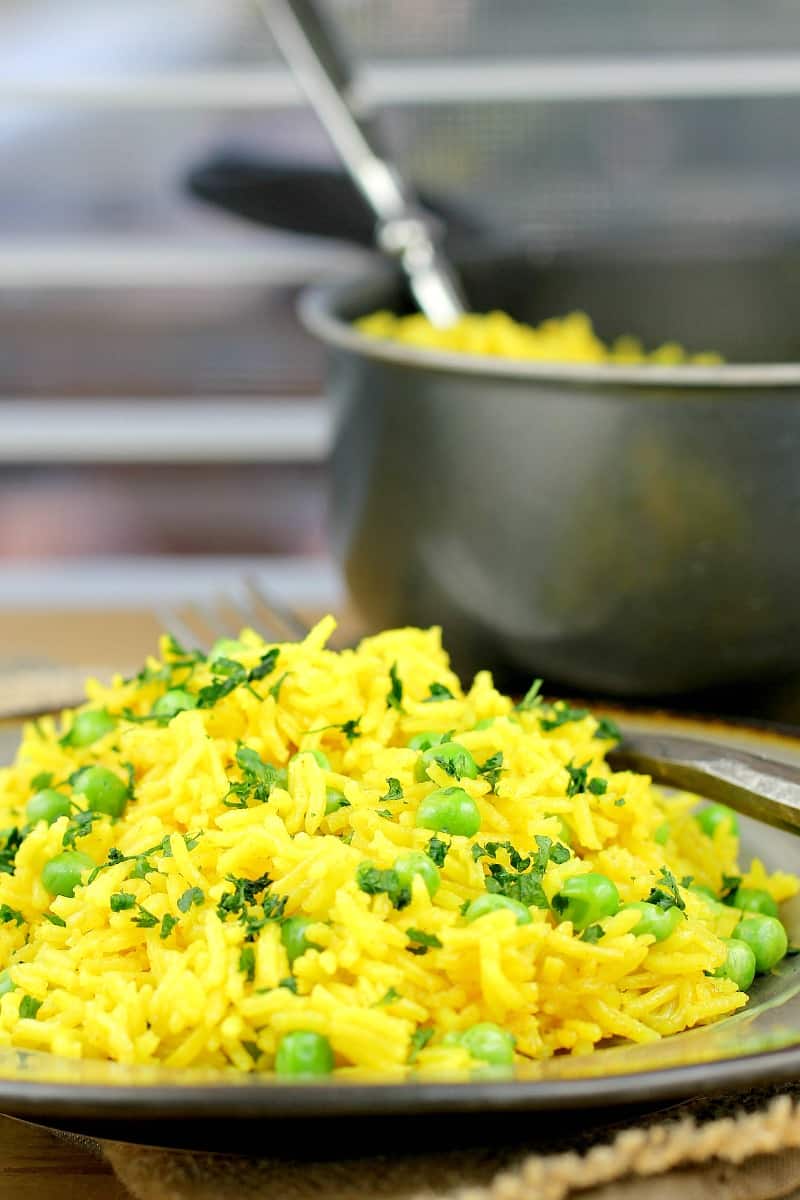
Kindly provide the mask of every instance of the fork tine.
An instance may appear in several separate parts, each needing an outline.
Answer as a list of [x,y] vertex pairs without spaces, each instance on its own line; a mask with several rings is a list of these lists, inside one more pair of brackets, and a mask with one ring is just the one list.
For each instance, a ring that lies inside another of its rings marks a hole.
[[206,652],[210,650],[214,642],[221,637],[237,637],[238,629],[226,624],[220,618],[213,603],[191,600],[176,606],[162,606],[158,612],[159,620],[170,630],[176,632],[180,640],[189,645],[193,645]]
[[274,594],[268,592],[254,576],[247,576],[244,581],[244,585],[257,611],[265,614],[266,619],[285,628],[288,635],[287,640],[301,640],[305,638],[309,631],[308,627],[292,609],[275,598]]
[[209,649],[211,642],[205,645],[202,639],[198,639],[198,634],[184,619],[177,607],[167,604],[163,604],[156,608],[156,617],[163,631],[172,633],[187,649],[196,646],[200,649],[205,650]]

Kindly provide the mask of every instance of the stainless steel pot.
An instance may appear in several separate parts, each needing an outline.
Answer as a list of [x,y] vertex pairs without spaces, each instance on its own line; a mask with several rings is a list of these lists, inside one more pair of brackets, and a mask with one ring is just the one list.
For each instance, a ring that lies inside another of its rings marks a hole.
[[677,257],[672,246],[668,259],[651,250],[540,257],[517,250],[491,252],[460,266],[474,310],[501,308],[532,322],[580,307],[591,314],[602,336],[634,332],[653,345],[672,338],[693,349],[718,348],[732,364],[713,368],[608,367],[534,363],[451,355],[368,339],[352,327],[353,319],[376,309],[408,305],[398,278],[382,268],[356,281],[323,287],[309,294],[301,307],[306,324],[330,349],[330,389],[338,412],[332,514],[334,542],[356,602],[372,625],[440,623],[462,671],[486,664],[540,674],[553,682],[596,692],[645,697],[734,683],[770,681],[800,670],[800,369],[800,335],[794,311],[800,253],[761,247],[737,256]]

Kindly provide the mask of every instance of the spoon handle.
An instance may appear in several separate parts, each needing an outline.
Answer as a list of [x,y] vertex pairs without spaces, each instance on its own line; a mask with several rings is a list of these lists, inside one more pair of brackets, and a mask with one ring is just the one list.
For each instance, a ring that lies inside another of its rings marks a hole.
[[381,145],[374,121],[356,99],[351,66],[332,29],[328,28],[314,0],[259,0],[261,8],[280,49],[330,137],[342,161],[377,217],[376,239],[382,251],[399,259],[420,308],[437,327],[453,324],[466,308],[457,275],[439,247],[439,223],[420,206],[413,188]]
[[635,734],[627,737],[606,756],[614,770],[632,770],[650,775],[655,782],[695,793],[711,800],[723,803],[751,818],[800,834],[800,768],[718,744],[670,735]]

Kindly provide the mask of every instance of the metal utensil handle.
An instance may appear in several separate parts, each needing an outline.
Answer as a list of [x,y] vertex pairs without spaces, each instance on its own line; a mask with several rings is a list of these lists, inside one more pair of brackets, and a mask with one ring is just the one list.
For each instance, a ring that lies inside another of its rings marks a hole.
[[419,206],[413,189],[381,146],[375,125],[368,114],[360,110],[354,97],[352,72],[346,56],[331,29],[326,24],[314,0],[259,0],[260,6],[282,52],[332,140],[346,168],[375,213],[378,222],[376,238],[381,249],[399,259],[407,274],[418,305],[435,325],[447,326],[462,316],[466,306],[457,277],[438,246],[439,222]]
[[723,803],[749,817],[800,834],[800,768],[716,744],[682,737],[641,734],[628,737],[606,757],[615,771],[628,769],[649,774],[656,782],[696,793],[706,798]]

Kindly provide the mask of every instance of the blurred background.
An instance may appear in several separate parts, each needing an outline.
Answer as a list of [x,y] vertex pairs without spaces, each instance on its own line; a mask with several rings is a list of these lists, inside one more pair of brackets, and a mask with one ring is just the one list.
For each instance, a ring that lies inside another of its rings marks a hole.
[[[98,597],[98,588],[146,594],[154,571],[169,563],[191,588],[193,564],[213,563],[221,573],[266,556],[291,574],[296,595],[324,604],[336,600],[341,585],[326,556],[326,466],[331,433],[320,350],[293,315],[298,290],[313,279],[357,269],[366,252],[338,243],[265,229],[200,204],[185,187],[189,171],[222,152],[281,162],[333,164],[333,154],[248,0],[0,0],[0,597],[7,603],[37,603],[59,577],[66,598]],[[676,221],[695,241],[723,237],[730,223],[756,237],[795,239],[800,221],[800,5],[791,0],[455,0],[326,0],[348,43],[365,64],[365,92],[380,105],[394,151],[420,185],[451,196],[495,228],[514,230],[539,246],[559,246],[616,230],[648,239]]]

